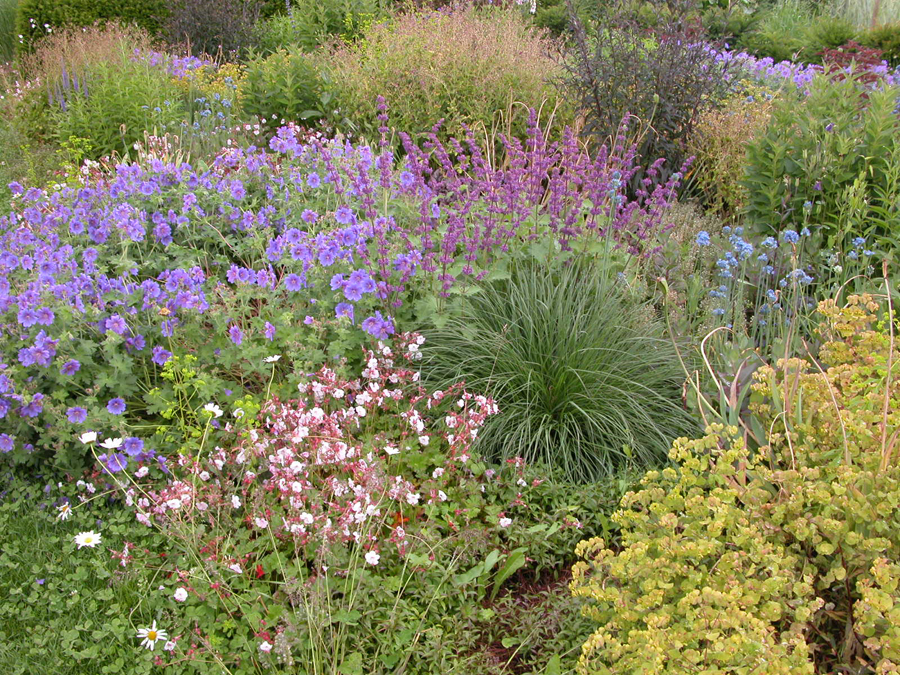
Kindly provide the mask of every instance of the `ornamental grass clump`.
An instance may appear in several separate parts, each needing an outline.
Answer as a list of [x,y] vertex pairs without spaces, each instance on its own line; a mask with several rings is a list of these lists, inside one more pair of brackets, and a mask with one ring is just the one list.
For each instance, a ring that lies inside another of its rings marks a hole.
[[851,296],[843,309],[830,299],[819,304],[823,345],[816,361],[791,357],[756,371],[750,409],[768,433],[763,447],[748,449],[735,427],[711,426],[700,440],[678,439],[669,455],[676,466],[646,473],[639,491],[626,494],[614,519],[622,528],[621,546],[612,551],[600,538],[581,542],[571,590],[591,602],[585,613],[601,625],[584,646],[578,673],[602,674],[636,670],[655,673],[713,672],[771,674],[856,672],[891,673],[900,665],[900,603],[896,598],[900,580],[900,472],[898,441],[900,422],[900,381],[893,315],[879,318],[879,306],[871,296]]
[[466,308],[430,336],[425,373],[430,386],[442,387],[458,381],[490,394],[501,411],[479,435],[478,450],[496,461],[521,454],[527,461],[544,463],[563,476],[583,481],[595,480],[629,466],[645,467],[661,461],[674,438],[694,428],[680,402],[684,376],[675,351],[650,307],[633,298],[612,273],[597,264],[580,261],[562,267],[526,262],[514,266],[508,279],[485,284],[467,299]]

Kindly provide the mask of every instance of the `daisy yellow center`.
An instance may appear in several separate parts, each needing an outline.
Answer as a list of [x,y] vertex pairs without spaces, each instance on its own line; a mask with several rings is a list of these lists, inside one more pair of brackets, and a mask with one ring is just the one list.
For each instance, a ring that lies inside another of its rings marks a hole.
[[94,540],[95,539],[91,536],[87,536],[84,540],[86,544],[89,544],[93,542]]
[[159,638],[158,637],[157,631],[153,630],[149,630],[147,634],[147,639],[151,641],[155,641]]

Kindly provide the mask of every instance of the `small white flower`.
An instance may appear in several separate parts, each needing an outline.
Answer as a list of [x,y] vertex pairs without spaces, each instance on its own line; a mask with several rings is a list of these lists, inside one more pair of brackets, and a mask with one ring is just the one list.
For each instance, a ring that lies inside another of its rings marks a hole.
[[86,546],[92,548],[96,547],[101,541],[101,534],[90,531],[80,533],[74,537],[74,540],[79,550],[80,549]]
[[231,503],[233,508],[238,509],[236,508],[240,508],[241,504],[241,499],[237,495],[233,495],[231,498]]
[[176,510],[181,508],[182,504],[181,500],[176,498],[166,500],[166,505],[169,509]]
[[141,646],[146,647],[152,651],[154,649],[156,642],[167,639],[167,635],[166,630],[158,629],[155,620],[150,628],[142,628],[138,630],[137,637],[142,639]]
[[245,413],[243,409],[241,408],[236,408],[233,412],[233,416],[237,419],[239,419],[243,417]]
[[227,568],[237,574],[241,574],[242,570],[239,564],[236,563],[231,565]]
[[267,641],[263,641],[258,648],[260,652],[266,653],[270,653],[273,648],[273,645]]
[[396,446],[388,445],[384,448],[386,454],[392,456],[397,454],[401,451]]
[[177,602],[184,602],[188,597],[188,593],[186,589],[182,587],[180,587],[174,592],[173,597]]
[[165,651],[172,652],[174,651],[176,647],[176,643],[175,642],[170,640],[166,642],[163,648]]
[[274,355],[266,357],[262,360],[266,363],[274,363],[278,361],[281,357],[281,355]]
[[204,405],[203,409],[208,412],[212,413],[215,418],[220,418],[223,414],[222,408],[211,402]]
[[426,435],[422,435],[418,437],[418,439],[419,443],[424,446],[428,445],[430,441],[430,437]]
[[432,478],[436,479],[442,476],[445,470],[441,467],[437,467],[432,473]]
[[210,475],[207,471],[204,470],[199,473],[200,480],[207,481],[210,479]]
[[406,495],[406,499],[407,503],[414,506],[418,504],[421,496],[417,493],[410,493]]
[[442,490],[438,490],[438,497],[441,502],[447,501],[448,498],[446,494]]
[[103,448],[111,450],[117,449],[121,446],[123,442],[123,438],[107,438],[100,444]]
[[365,557],[365,561],[370,565],[375,566],[379,564],[380,560],[380,555],[375,551],[373,550],[366,553]]
[[499,525],[504,528],[509,527],[512,523],[512,519],[511,519],[507,517],[503,517],[499,519]]
[[70,517],[71,513],[71,507],[69,503],[65,503],[57,507],[58,513],[57,517],[61,520],[66,520]]
[[142,478],[146,476],[149,472],[149,468],[146,466],[141,466],[135,473],[135,477],[138,478]]
[[333,392],[334,397],[339,399],[343,398],[345,394],[344,390],[340,388],[336,388]]
[[255,524],[260,528],[264,528],[268,527],[269,522],[265,519],[258,516],[255,520]]
[[447,427],[451,428],[455,428],[457,425],[458,421],[456,417],[448,416],[445,419],[445,423]]
[[527,485],[526,481],[522,478],[519,478],[516,482],[518,483],[516,484],[522,487],[526,487]]
[[97,438],[97,433],[92,431],[84,433],[79,437],[82,443],[86,444],[90,444],[96,442]]

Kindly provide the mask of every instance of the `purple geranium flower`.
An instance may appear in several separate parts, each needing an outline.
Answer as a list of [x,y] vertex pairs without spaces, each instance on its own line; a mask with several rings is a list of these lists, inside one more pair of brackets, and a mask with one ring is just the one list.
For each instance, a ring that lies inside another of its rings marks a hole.
[[144,447],[144,443],[142,439],[135,437],[129,437],[124,440],[123,449],[128,455],[134,457],[142,453]]
[[122,335],[127,331],[127,324],[124,318],[118,314],[114,314],[107,319],[106,326],[107,330],[111,331],[117,334]]
[[15,437],[5,433],[0,434],[0,452],[7,453],[13,450]]
[[337,222],[343,225],[350,225],[354,223],[355,219],[355,215],[349,207],[345,206],[340,206],[335,212],[335,218]]
[[264,335],[269,341],[273,341],[275,336],[276,330],[275,326],[270,323],[266,321],[264,329]]
[[289,291],[293,292],[300,291],[304,285],[300,276],[292,273],[288,275],[285,279],[285,288]]
[[125,401],[121,398],[117,397],[117,398],[112,399],[108,402],[106,407],[109,412],[114,415],[119,415],[123,413],[126,409]]
[[61,367],[60,371],[63,375],[70,376],[74,375],[80,368],[80,363],[76,360],[70,359]]
[[123,470],[127,467],[128,459],[123,453],[112,453],[108,455],[104,454],[98,457],[110,473],[117,473]]
[[78,406],[68,408],[66,415],[67,414],[68,421],[74,424],[81,424],[87,419],[87,412],[85,408]]
[[338,304],[335,308],[335,313],[338,318],[345,316],[349,318],[352,324],[354,321],[354,308],[352,304],[342,302]]
[[240,328],[236,325],[232,324],[228,329],[228,333],[229,337],[234,344],[238,346],[242,344],[243,334]]
[[160,346],[155,346],[152,351],[152,362],[158,365],[162,366],[172,357],[172,353]]

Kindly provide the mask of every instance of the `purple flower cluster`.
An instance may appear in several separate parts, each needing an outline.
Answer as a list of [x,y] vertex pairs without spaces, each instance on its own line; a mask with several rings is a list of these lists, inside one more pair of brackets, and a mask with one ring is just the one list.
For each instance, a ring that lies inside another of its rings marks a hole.
[[[234,367],[248,348],[285,353],[306,326],[344,316],[374,338],[385,339],[398,331],[394,312],[414,294],[449,295],[454,286],[481,280],[508,251],[540,242],[567,252],[601,237],[638,255],[652,252],[652,233],[666,227],[666,211],[682,174],[675,172],[667,182],[656,182],[657,161],[632,200],[624,191],[637,168],[634,148],[619,144],[588,157],[570,132],[558,143],[548,143],[534,123],[526,143],[508,142],[505,167],[494,167],[482,154],[473,136],[443,146],[434,133],[424,149],[406,139],[407,159],[400,165],[385,142],[376,148],[336,141],[307,140],[295,126],[279,128],[268,150],[226,148],[204,168],[152,158],[96,174],[80,186],[48,190],[13,186],[12,211],[0,217],[0,353],[19,355],[14,367],[0,364],[0,418],[17,411],[19,424],[37,431],[45,397],[52,394],[71,424],[91,423],[91,410],[127,415],[126,402],[141,394],[135,377],[148,377],[142,391],[150,390],[178,344],[220,359]],[[76,380],[85,354],[102,343],[102,363],[92,356],[92,367],[117,367],[122,388],[98,392],[108,403],[84,404]],[[282,331],[280,322],[306,316],[303,325]],[[109,469],[121,464],[113,453]]]

